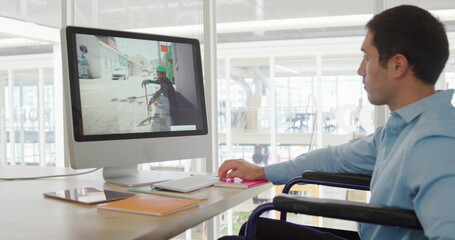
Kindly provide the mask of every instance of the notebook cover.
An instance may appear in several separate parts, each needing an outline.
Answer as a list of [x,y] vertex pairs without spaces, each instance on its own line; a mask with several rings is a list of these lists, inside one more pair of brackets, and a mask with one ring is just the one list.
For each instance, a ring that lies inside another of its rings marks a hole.
[[225,180],[221,180],[215,183],[215,186],[220,187],[242,188],[244,188],[244,189],[253,187],[258,186],[269,182],[262,180],[252,181],[248,181],[244,180],[240,182],[236,182],[232,179],[223,179]]
[[190,208],[198,206],[199,201],[197,200],[182,199],[168,198],[159,197],[139,196],[135,196],[130,198],[118,201],[106,203],[98,205],[99,209],[111,210],[144,214],[150,215],[161,216],[167,215]]

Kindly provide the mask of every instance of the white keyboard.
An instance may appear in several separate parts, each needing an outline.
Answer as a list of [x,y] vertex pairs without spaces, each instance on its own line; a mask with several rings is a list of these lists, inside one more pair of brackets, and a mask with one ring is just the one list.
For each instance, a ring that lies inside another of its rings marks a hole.
[[175,191],[180,192],[189,192],[210,186],[217,182],[218,182],[218,178],[212,176],[202,175],[195,175],[187,177],[186,177],[179,179],[163,182],[155,184],[152,187],[159,189]]

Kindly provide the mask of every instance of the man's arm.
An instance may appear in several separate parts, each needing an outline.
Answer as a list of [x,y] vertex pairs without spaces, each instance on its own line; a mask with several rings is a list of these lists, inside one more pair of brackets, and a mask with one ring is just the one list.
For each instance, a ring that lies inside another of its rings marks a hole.
[[292,160],[286,162],[274,164],[264,167],[257,166],[244,160],[227,160],[220,166],[218,174],[220,178],[230,177],[228,178],[237,177],[247,180],[260,180],[265,179],[276,184],[284,184],[294,177],[301,176],[302,172],[306,170],[316,170],[330,172],[345,172],[370,174],[373,170],[376,158],[376,142],[375,135],[370,135],[365,137],[352,140],[345,144],[334,147],[329,147],[312,151],[301,155]]
[[147,83],[154,84],[160,84],[162,83],[158,80],[152,80],[148,79],[147,82]]
[[155,102],[160,96],[163,92],[164,90],[162,86],[158,91],[156,91],[151,99],[150,98],[149,104],[151,104]]
[[455,239],[455,206],[454,202],[455,194],[455,148],[455,139],[448,137],[430,137],[422,140],[415,146],[410,154],[408,165],[408,170],[406,178],[408,186],[412,192],[414,210],[422,225],[426,236],[430,239]]
[[311,170],[329,172],[367,174],[371,174],[374,168],[376,157],[376,147],[379,135],[372,134],[372,135],[354,139],[344,144],[337,146],[318,149],[301,155],[292,160],[286,162],[270,165],[265,167],[265,173],[267,180],[272,182],[275,184],[284,184],[294,177],[300,176],[304,171]]
[[144,79],[141,84],[142,89],[143,88],[148,84],[160,84],[160,82],[158,80]]

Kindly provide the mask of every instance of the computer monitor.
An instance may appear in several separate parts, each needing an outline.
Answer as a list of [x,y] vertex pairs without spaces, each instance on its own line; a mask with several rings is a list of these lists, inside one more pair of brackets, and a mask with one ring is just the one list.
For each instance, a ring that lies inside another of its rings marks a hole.
[[179,172],[159,171],[138,171],[138,164],[174,160],[197,158],[211,159],[211,139],[208,129],[199,41],[195,39],[146,34],[130,32],[69,26],[62,29],[62,47],[67,133],[68,144],[71,167],[75,169],[88,168],[102,168],[105,181],[126,186],[135,186],[149,184],[170,179],[180,176]]

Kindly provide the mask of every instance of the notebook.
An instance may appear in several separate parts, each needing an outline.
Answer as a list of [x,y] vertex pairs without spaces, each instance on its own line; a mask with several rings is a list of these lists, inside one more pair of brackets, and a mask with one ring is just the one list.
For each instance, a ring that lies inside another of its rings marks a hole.
[[140,196],[138,195],[127,199],[106,203],[98,205],[98,209],[119,211],[135,213],[158,216],[163,216],[194,207],[199,206],[199,200],[181,199],[171,198],[144,196]]
[[220,180],[214,184],[214,186],[219,187],[241,188],[245,189],[257,186],[268,183],[267,181],[261,180],[251,181],[243,180],[239,181],[235,181],[232,179],[223,179],[225,180]]

